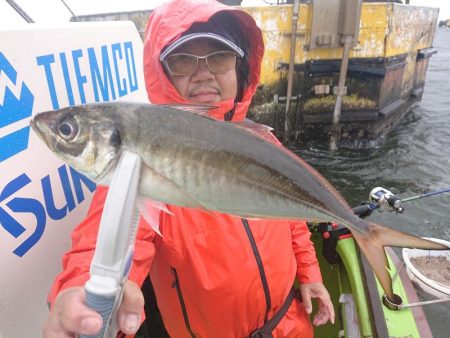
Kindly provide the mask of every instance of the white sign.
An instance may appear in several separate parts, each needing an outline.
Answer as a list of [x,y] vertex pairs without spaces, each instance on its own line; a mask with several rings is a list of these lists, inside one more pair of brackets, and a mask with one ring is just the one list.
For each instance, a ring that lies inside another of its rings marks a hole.
[[55,276],[61,271],[61,261],[64,253],[70,246],[70,232],[85,216],[95,187],[94,183],[57,159],[29,128],[29,120],[36,113],[84,103],[118,100],[148,102],[143,77],[142,42],[134,25],[130,22],[98,22],[94,23],[70,23],[56,27],[47,27],[31,24],[25,29],[0,31],[0,290],[0,338],[19,338],[40,337],[43,324],[48,314],[46,298]]

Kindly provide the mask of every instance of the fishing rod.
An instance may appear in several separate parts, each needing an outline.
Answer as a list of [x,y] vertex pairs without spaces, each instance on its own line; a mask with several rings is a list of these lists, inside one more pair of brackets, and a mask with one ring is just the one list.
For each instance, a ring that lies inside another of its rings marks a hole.
[[407,198],[402,200],[404,202],[406,202],[422,198],[427,197],[444,193],[449,192],[450,192],[450,188],[447,188],[439,190],[433,192],[427,193],[420,195],[415,196]]
[[354,213],[363,219],[368,216],[376,209],[382,209],[391,211],[395,211],[397,213],[403,213],[404,210],[403,205],[404,202],[408,202],[419,199],[444,193],[450,192],[450,188],[441,189],[439,190],[402,199],[388,190],[382,187],[375,187],[369,194],[369,202],[359,206],[353,208]]

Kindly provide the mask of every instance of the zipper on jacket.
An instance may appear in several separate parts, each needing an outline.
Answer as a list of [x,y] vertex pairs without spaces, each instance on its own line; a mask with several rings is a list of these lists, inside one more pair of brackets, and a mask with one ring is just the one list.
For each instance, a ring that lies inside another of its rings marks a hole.
[[195,338],[195,335],[192,330],[189,321],[186,308],[182,294],[178,277],[177,272],[175,268],[171,267],[172,272],[174,276],[174,284],[171,286],[176,288],[177,293],[180,303],[185,323],[186,327],[190,334],[192,338]]
[[241,219],[248,238],[250,242],[256,261],[261,279],[262,284],[266,302],[266,311],[264,321],[266,324],[268,320],[268,314],[271,308],[271,299],[267,279],[260,254],[256,244],[256,242],[252,233],[248,221],[245,219]]

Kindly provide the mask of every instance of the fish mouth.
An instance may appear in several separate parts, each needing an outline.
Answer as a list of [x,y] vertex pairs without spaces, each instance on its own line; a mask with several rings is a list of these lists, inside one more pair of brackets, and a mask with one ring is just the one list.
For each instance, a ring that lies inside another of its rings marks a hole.
[[29,124],[33,131],[37,134],[38,134],[39,137],[41,137],[41,133],[39,129],[39,127],[38,129],[34,120],[34,118],[32,118],[31,120],[30,118]]
[[[50,140],[46,135],[45,131],[43,129],[47,129],[48,133],[50,131],[50,127],[49,127],[44,124],[38,124],[40,123],[35,119],[39,116],[39,114],[34,117],[35,118],[30,119],[29,124],[32,129],[36,134],[49,148],[53,150],[54,148]],[[42,127],[42,125],[45,127],[43,128]]]

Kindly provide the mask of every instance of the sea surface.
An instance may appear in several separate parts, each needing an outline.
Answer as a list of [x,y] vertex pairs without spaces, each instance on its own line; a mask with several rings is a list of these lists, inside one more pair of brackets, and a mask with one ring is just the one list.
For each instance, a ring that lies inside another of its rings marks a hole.
[[[290,144],[289,147],[317,169],[340,191],[351,205],[355,206],[366,200],[372,188],[380,186],[392,191],[402,198],[406,198],[450,187],[450,28],[442,27],[437,29],[434,46],[439,52],[430,59],[422,102],[408,114],[405,119],[386,135],[380,144],[372,149],[340,149],[333,154],[323,147],[315,145]],[[450,241],[450,192],[403,203],[406,211],[402,214],[375,211],[369,219],[384,225],[416,235],[442,239]],[[425,306],[425,311],[435,338],[450,337],[450,303]],[[425,294],[419,290],[420,299],[432,299]]]

